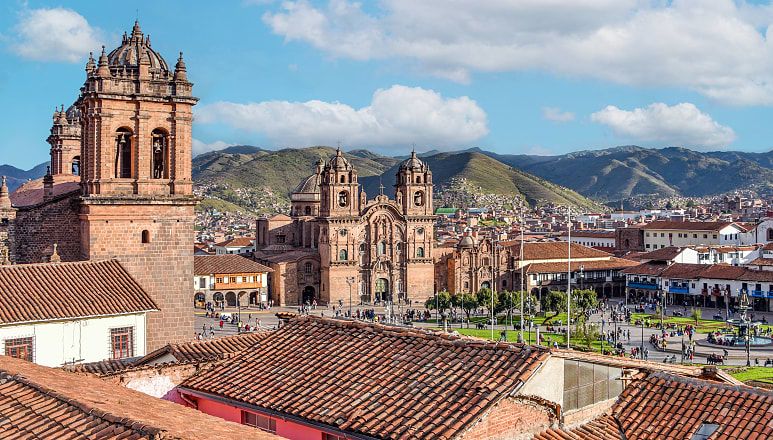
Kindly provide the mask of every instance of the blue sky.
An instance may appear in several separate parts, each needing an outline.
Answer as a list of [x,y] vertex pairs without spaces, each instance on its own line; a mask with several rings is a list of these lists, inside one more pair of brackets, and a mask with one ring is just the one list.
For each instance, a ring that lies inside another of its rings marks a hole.
[[73,103],[85,77],[83,69],[89,50],[98,52],[101,44],[113,49],[138,14],[143,31],[151,35],[153,46],[173,65],[178,51],[183,50],[196,97],[200,97],[194,130],[196,152],[237,144],[276,147],[342,143],[347,148],[365,147],[381,152],[403,153],[415,143],[418,150],[480,147],[501,153],[554,154],[628,144],[658,147],[675,145],[707,150],[769,151],[773,145],[773,44],[766,35],[773,20],[773,8],[768,3],[721,0],[585,0],[538,0],[470,2],[465,0],[285,1],[268,0],[203,2],[165,0],[125,2],[68,1],[7,1],[0,4],[0,134],[0,162],[28,168],[48,159],[47,137],[54,105]]

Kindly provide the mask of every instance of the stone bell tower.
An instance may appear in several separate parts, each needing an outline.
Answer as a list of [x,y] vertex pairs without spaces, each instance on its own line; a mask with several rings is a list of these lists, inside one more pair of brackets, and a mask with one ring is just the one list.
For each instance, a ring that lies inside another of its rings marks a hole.
[[151,47],[150,37],[143,34],[136,21],[130,35],[124,34],[120,46],[107,54],[103,48],[97,62],[90,55],[86,68],[86,80],[75,105],[80,115],[82,137],[80,154],[82,199],[80,217],[82,257],[89,259],[117,258],[154,299],[160,310],[150,314],[148,324],[148,351],[169,343],[192,339],[194,332],[192,311],[193,291],[191,282],[193,275],[194,207],[197,201],[192,195],[191,160],[191,137],[192,107],[196,102],[181,53],[174,70],[170,70],[164,58]]
[[50,172],[52,175],[69,174],[73,174],[78,175],[80,168],[80,159],[81,139],[79,115],[77,107],[72,106],[65,111],[64,106],[59,110],[55,111],[53,117],[53,124],[47,142],[51,145],[50,154],[50,164],[51,168]]
[[429,216],[433,215],[433,192],[432,175],[428,165],[420,160],[413,151],[410,158],[401,163],[396,176],[396,200],[401,207],[404,215],[411,216]]

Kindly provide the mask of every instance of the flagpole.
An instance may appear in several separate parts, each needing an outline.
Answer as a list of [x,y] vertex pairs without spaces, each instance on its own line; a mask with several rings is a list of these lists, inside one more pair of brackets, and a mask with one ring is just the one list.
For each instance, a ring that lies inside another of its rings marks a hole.
[[570,347],[570,333],[571,311],[571,231],[572,227],[571,216],[571,208],[569,205],[568,210],[568,251],[567,284],[567,317],[566,340],[567,349],[571,348]]
[[523,259],[524,253],[524,219],[522,213],[521,220],[521,241],[519,261],[521,271],[520,282],[521,280],[520,297],[520,340],[523,341],[524,312],[524,270],[525,268]]

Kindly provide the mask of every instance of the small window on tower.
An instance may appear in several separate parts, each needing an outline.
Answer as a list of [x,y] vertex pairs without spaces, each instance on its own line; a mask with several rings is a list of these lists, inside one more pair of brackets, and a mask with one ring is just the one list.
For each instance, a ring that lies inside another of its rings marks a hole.
[[424,203],[424,195],[422,191],[417,191],[414,195],[414,202],[415,206],[422,206]]
[[421,176],[416,176],[416,183],[421,183]]
[[150,243],[150,234],[148,230],[143,230],[141,234],[141,242],[144,244]]
[[75,156],[72,161],[71,168],[72,174],[78,176],[76,175],[80,175],[80,156]]
[[167,164],[168,152],[168,137],[165,130],[158,128],[153,130],[152,135],[151,151],[152,163],[152,178],[157,179],[168,178]]
[[348,198],[348,192],[346,191],[340,191],[338,195],[338,202],[339,206],[344,207],[348,206],[349,203]]
[[340,178],[340,183],[346,183],[346,179],[345,175],[341,175]]

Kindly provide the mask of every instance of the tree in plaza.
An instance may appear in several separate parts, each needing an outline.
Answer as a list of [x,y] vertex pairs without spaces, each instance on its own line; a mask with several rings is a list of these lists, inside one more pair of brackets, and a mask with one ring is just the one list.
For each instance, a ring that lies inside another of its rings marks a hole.
[[511,291],[507,290],[502,290],[497,293],[499,307],[498,307],[497,311],[506,311],[506,318],[507,322],[511,322],[511,317],[515,309],[517,309],[520,305],[520,292]]
[[554,317],[559,314],[566,311],[566,296],[565,292],[559,291],[550,291],[546,294],[542,295],[541,302],[541,306],[542,310],[546,311],[550,311],[554,312]]
[[481,288],[477,293],[477,299],[478,305],[486,309],[489,316],[495,311],[499,305],[498,299],[496,295],[492,295],[491,289],[487,288]]
[[448,291],[444,290],[443,291],[437,292],[435,296],[428,298],[425,302],[425,307],[429,310],[434,310],[438,309],[440,313],[442,313],[451,308],[451,295]]
[[696,308],[692,308],[690,316],[695,321],[695,325],[697,328],[699,320],[702,319],[702,313],[700,309]]
[[470,314],[473,310],[479,306],[478,298],[475,294],[469,293],[463,293],[455,295],[455,301],[458,305],[464,312],[466,316],[466,320],[469,327]]
[[576,322],[585,322],[589,310],[595,308],[598,304],[597,293],[591,289],[584,289],[582,290],[573,290],[571,302],[572,310],[572,319],[576,320]]
[[592,343],[598,339],[600,335],[598,325],[594,324],[584,324],[582,327],[578,326],[576,332],[576,337],[582,340],[586,345],[588,349],[592,349]]

